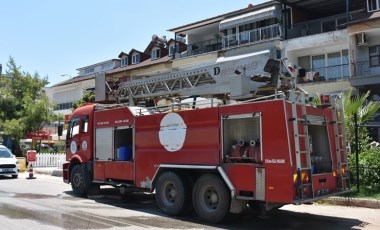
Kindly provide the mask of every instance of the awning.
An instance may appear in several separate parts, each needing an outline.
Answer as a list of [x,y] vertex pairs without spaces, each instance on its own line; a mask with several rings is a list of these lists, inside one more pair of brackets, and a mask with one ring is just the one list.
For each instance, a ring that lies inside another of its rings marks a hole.
[[265,8],[255,11],[241,15],[223,20],[220,22],[219,26],[219,30],[222,30],[236,27],[241,25],[248,24],[253,22],[262,20],[270,18],[276,18],[281,19],[281,6],[279,5],[275,5],[270,7]]
[[[264,50],[262,51],[251,53],[239,55],[235,55],[230,57],[220,57],[215,61],[218,63],[231,61],[240,60],[247,58],[249,58],[256,57],[257,61],[259,59],[263,59],[263,56],[259,56],[262,55],[266,55],[266,58],[269,58],[270,51],[268,50]],[[254,59],[249,59],[252,60],[256,60]]]

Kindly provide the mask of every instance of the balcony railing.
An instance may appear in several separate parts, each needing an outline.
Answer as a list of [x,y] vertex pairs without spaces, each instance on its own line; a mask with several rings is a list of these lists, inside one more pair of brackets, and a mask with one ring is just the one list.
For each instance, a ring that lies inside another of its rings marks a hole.
[[223,48],[227,48],[239,45],[261,42],[261,41],[268,40],[281,37],[281,26],[278,24],[274,24],[276,25],[273,25],[248,31],[241,32],[237,34],[226,35],[222,37],[223,44]]
[[332,81],[339,80],[348,79],[350,75],[349,72],[349,65],[347,64],[343,64],[339,65],[334,65],[325,67],[315,68],[306,72],[305,70],[303,75],[301,70],[299,70],[298,79],[298,83],[308,83],[326,81]]
[[346,23],[347,19],[345,15],[337,15],[339,16],[334,16],[316,20],[309,21],[297,24],[292,25],[290,29],[288,29],[287,34],[287,39],[295,38],[300,37],[323,33],[337,30],[346,28],[347,27]]
[[370,62],[368,61],[357,61],[354,66],[354,76],[364,76],[379,75],[380,73],[380,66],[370,66]]
[[211,40],[207,40],[200,42],[191,44],[191,54],[194,55],[210,52],[218,50],[220,50],[222,47],[221,39],[209,39]]

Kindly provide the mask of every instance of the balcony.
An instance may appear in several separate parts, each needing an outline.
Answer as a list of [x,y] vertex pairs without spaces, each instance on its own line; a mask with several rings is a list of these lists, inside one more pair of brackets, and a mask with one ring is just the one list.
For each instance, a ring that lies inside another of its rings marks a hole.
[[310,70],[306,71],[307,70],[301,69],[299,70],[298,79],[298,83],[303,84],[308,83],[323,82],[341,80],[348,79],[350,75],[349,72],[349,65],[347,64],[343,64],[339,65],[335,65],[324,67],[314,68]]
[[281,26],[277,24],[269,26],[242,32],[235,34],[227,35],[223,36],[222,40],[223,44],[223,48],[229,48],[240,45],[248,44],[257,43],[281,37]]
[[347,27],[347,19],[345,15],[340,15],[336,16],[333,16],[316,20],[309,21],[297,24],[292,25],[290,29],[288,29],[287,34],[287,39],[289,39],[307,36],[317,34],[333,31],[343,29]]
[[211,40],[206,40],[201,42],[190,44],[191,48],[191,53],[192,55],[196,55],[209,52],[220,50],[222,48],[222,44],[220,40],[221,39],[209,39]]
[[357,61],[354,67],[354,72],[356,77],[359,76],[367,76],[380,75],[380,66],[370,66],[370,62],[368,60],[366,61]]

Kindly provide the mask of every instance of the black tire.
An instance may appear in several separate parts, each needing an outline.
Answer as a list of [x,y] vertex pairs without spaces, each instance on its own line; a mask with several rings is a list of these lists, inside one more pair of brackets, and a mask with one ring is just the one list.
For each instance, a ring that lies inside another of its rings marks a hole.
[[83,170],[82,166],[78,164],[79,165],[75,165],[71,172],[71,186],[74,193],[75,194],[80,196],[84,196],[86,192],[85,179],[84,171]]
[[211,174],[207,174],[200,177],[195,183],[192,196],[194,209],[197,214],[201,219],[210,223],[219,223],[226,217],[229,212],[231,200],[229,190],[224,183],[218,176]]
[[160,175],[157,181],[156,186],[156,192],[155,194],[158,207],[165,213],[171,215],[179,215],[184,213],[189,210],[189,206],[191,205],[191,189],[187,182],[186,184],[182,176],[176,173],[171,171],[167,171]]
[[18,175],[12,175],[12,178],[18,178]]

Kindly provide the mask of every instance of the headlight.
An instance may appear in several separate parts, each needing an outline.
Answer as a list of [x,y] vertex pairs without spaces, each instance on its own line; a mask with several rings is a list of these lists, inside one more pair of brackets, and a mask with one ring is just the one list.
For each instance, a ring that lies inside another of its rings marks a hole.
[[17,159],[16,164],[19,164],[19,161]]

